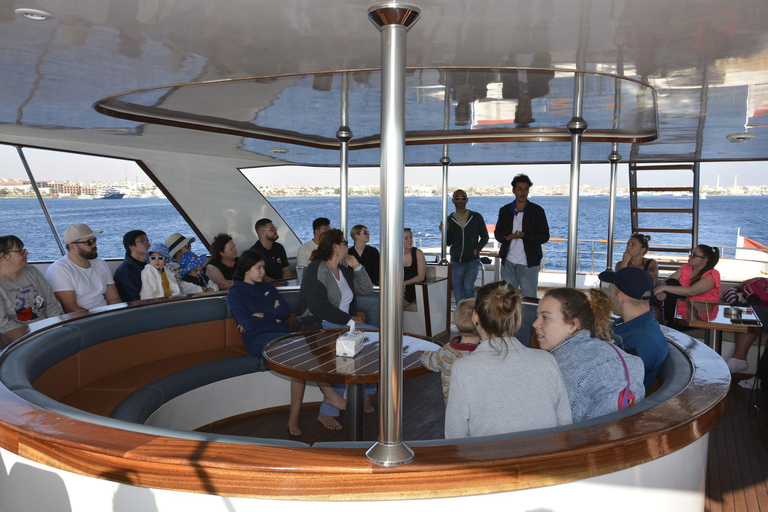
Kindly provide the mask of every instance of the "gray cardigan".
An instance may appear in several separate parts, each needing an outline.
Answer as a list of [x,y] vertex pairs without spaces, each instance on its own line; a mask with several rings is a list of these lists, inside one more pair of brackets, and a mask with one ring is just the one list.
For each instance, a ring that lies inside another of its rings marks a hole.
[[356,296],[372,294],[374,290],[370,278],[362,265],[355,270],[339,264],[340,273],[347,281],[355,296],[349,306],[349,313],[340,310],[341,294],[333,274],[325,261],[316,260],[311,262],[305,271],[300,290],[297,311],[298,317],[294,323],[294,330],[322,329],[322,320],[338,324],[345,324],[357,313]]

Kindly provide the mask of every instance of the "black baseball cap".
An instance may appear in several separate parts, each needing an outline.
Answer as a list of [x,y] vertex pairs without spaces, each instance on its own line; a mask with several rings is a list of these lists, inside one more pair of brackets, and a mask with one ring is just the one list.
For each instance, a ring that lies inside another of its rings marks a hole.
[[616,272],[607,270],[599,274],[599,279],[604,282],[615,284],[619,290],[628,296],[640,300],[650,300],[653,295],[654,284],[651,276],[645,270],[634,267],[624,267]]

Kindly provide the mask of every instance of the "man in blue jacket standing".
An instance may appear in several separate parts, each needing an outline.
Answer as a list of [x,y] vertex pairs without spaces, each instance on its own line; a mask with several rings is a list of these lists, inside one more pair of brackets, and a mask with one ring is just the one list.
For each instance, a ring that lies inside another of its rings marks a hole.
[[511,183],[516,200],[500,208],[495,230],[495,239],[501,243],[500,256],[502,263],[502,279],[520,289],[523,297],[537,298],[538,276],[541,260],[543,256],[542,245],[548,241],[550,237],[547,219],[544,210],[538,205],[527,200],[532,183],[526,174],[517,174]]
[[467,209],[468,196],[466,192],[461,189],[454,191],[452,201],[455,206],[456,211],[447,217],[447,244],[451,247],[450,252],[452,271],[452,285],[457,306],[462,299],[472,298],[476,296],[475,283],[478,273],[483,266],[478,253],[488,244],[489,237],[485,222],[481,214]]

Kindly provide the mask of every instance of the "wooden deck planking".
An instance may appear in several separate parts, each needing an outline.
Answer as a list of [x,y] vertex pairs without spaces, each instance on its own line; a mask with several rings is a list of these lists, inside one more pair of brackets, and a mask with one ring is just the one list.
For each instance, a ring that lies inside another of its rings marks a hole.
[[728,404],[723,419],[711,433],[707,475],[707,493],[705,511],[710,512],[768,512],[768,394],[764,390],[759,393],[760,409],[755,416],[750,416],[748,407],[750,391],[739,387],[735,378],[728,396]]
[[[344,430],[332,431],[325,428],[317,421],[319,402],[303,405],[300,416],[301,436],[294,437],[289,435],[287,428],[288,406],[279,407],[264,411],[257,411],[222,420],[200,428],[198,430],[220,434],[295,440],[312,444],[317,442],[346,441]],[[431,373],[418,377],[405,380],[403,388],[403,439],[431,439],[443,437],[444,421],[444,405],[441,382],[439,373]],[[378,413],[365,414],[365,424],[364,428],[365,440],[376,441],[378,437]],[[373,398],[372,403],[378,412],[377,394]],[[344,414],[342,410],[339,422],[344,425]]]

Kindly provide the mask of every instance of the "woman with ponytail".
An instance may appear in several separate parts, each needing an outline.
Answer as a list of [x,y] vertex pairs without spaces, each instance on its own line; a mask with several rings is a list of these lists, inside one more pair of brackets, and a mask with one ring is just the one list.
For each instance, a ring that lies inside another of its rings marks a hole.
[[675,327],[674,320],[676,303],[679,298],[686,298],[705,301],[718,302],[720,294],[720,273],[714,269],[720,258],[719,249],[705,245],[698,245],[689,254],[688,263],[683,265],[667,279],[665,283],[655,288],[654,293],[662,305],[663,319],[668,326]]
[[650,236],[637,233],[633,233],[629,239],[621,260],[616,263],[615,269],[618,272],[621,268],[630,267],[642,268],[653,278],[654,286],[658,278],[658,265],[655,259],[645,257],[649,247]]
[[473,437],[552,427],[572,423],[567,393],[555,359],[546,352],[529,348],[521,344],[514,336],[522,321],[522,306],[520,293],[508,283],[502,281],[485,285],[478,291],[472,318],[481,342],[471,355],[458,359],[453,363],[445,422],[445,438]]
[[557,361],[564,380],[570,401],[570,409],[575,423],[624,409],[642,400],[645,394],[643,361],[638,357],[628,354],[613,344],[610,316],[611,306],[609,297],[601,290],[589,290],[589,296],[580,290],[568,288],[558,288],[547,292],[538,307],[536,320],[533,325],[541,348],[551,353]]

